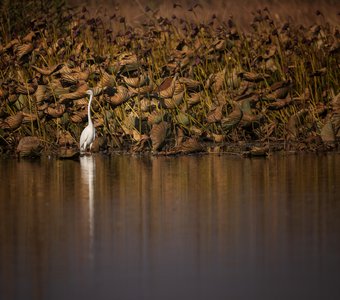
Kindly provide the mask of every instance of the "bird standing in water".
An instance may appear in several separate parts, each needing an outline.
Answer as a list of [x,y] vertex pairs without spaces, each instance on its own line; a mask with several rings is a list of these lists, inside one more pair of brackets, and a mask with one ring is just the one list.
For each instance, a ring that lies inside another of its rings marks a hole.
[[87,90],[86,92],[90,97],[89,103],[88,106],[88,124],[84,129],[81,134],[80,139],[80,152],[83,153],[87,151],[85,150],[89,147],[91,151],[92,144],[95,138],[95,128],[91,119],[91,105],[93,97],[93,91],[91,90]]

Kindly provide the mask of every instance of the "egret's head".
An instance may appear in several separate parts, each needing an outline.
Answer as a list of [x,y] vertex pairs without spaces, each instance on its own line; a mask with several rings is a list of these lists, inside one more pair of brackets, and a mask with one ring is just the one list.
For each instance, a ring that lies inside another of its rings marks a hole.
[[87,90],[86,93],[87,94],[91,96],[93,96],[93,91],[91,90]]

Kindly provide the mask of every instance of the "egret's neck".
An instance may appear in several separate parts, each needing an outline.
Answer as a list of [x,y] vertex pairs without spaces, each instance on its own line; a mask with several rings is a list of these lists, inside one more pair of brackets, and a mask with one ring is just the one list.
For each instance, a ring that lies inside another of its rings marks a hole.
[[93,124],[91,118],[91,105],[93,97],[93,95],[90,95],[90,99],[88,105],[88,123],[92,125]]

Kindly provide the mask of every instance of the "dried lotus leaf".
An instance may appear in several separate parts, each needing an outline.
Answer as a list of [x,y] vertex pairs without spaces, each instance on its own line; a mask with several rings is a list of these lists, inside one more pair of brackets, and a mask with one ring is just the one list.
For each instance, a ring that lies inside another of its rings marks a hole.
[[138,88],[144,86],[148,84],[149,80],[148,76],[144,74],[139,75],[141,76],[135,77],[130,77],[122,76],[123,79],[125,83],[129,86],[133,88]]
[[115,76],[111,75],[104,71],[97,85],[99,87],[114,87],[116,84],[116,80]]
[[238,104],[236,104],[234,110],[229,114],[226,117],[222,118],[221,123],[223,130],[227,131],[235,127],[239,124],[243,117],[243,113]]
[[111,97],[110,97],[108,101],[112,104],[116,106],[120,105],[124,103],[129,100],[131,96],[128,89],[123,86],[118,86],[117,89],[116,93]]
[[190,95],[191,96],[187,99],[187,103],[189,106],[193,106],[200,103],[202,99],[203,95],[203,92],[197,92],[199,93],[194,93]]
[[207,115],[206,119],[207,123],[213,123],[220,122],[223,116],[222,114],[223,106],[221,105],[216,107],[215,107],[208,112]]
[[154,89],[155,85],[151,80],[148,85],[146,85],[139,87],[135,88],[129,87],[129,90],[132,95],[143,95],[151,93]]
[[45,111],[46,114],[54,118],[58,118],[62,116],[65,111],[66,110],[65,105],[61,104],[57,104],[55,107],[49,106]]
[[36,114],[28,113],[23,113],[23,117],[24,116],[22,121],[23,125],[25,123],[30,123],[35,121],[39,118],[38,117]]
[[85,121],[87,117],[87,111],[86,109],[82,111],[76,112],[70,116],[70,119],[72,123],[77,123],[77,124],[81,123]]
[[16,153],[22,157],[29,156],[34,156],[39,155],[40,152],[42,148],[41,142],[39,138],[34,136],[28,136],[21,138],[17,147],[16,152]]
[[58,143],[58,145],[63,146],[70,146],[75,144],[75,139],[74,139],[69,131],[62,131],[64,132],[60,132],[57,139]]
[[87,84],[86,83],[81,85],[80,85],[76,91],[71,93],[63,94],[59,97],[61,103],[68,102],[66,101],[74,100],[86,97],[87,96],[86,92],[89,88]]
[[181,78],[178,78],[179,83],[184,84],[187,89],[187,90],[191,91],[195,91],[201,87],[202,85],[199,81],[184,77],[179,77]]
[[55,65],[46,69],[40,68],[36,66],[33,66],[31,67],[39,73],[46,76],[49,76],[56,72],[61,68],[63,67],[63,64],[58,64],[56,65]]
[[52,95],[48,86],[44,85],[38,85],[37,90],[36,88],[35,94],[36,102],[39,103],[44,101],[48,99]]
[[17,46],[15,51],[18,59],[20,59],[24,57],[26,55],[32,52],[34,48],[33,49],[33,44],[29,43],[30,44],[25,44],[19,45]]
[[169,126],[167,122],[163,121],[157,124],[153,124],[153,125],[150,131],[150,136],[152,143],[152,150],[155,151],[159,150],[162,146],[164,143],[166,137],[168,126]]
[[14,115],[8,116],[4,121],[2,128],[6,128],[9,129],[14,130],[20,127],[22,123],[24,117],[22,112],[19,112]]
[[188,126],[190,124],[190,120],[188,114],[187,114],[183,112],[179,112],[176,116],[176,119],[178,123],[179,124],[183,126]]
[[158,111],[156,110],[154,111],[150,114],[148,116],[148,121],[147,121],[149,125],[157,124],[161,122],[164,118],[165,116],[165,112],[163,111]]
[[156,90],[156,93],[162,98],[172,98],[173,94],[174,96],[176,82],[178,75],[177,73],[174,78],[169,77],[164,80]]
[[335,142],[336,138],[333,124],[332,124],[331,120],[328,120],[323,126],[321,129],[320,135],[323,142],[326,143],[330,143]]
[[297,138],[299,133],[299,128],[300,126],[303,122],[303,118],[308,114],[308,110],[306,109],[301,109],[301,110],[291,116],[289,119],[286,127],[288,132],[287,137],[289,139],[293,139],[293,140]]
[[194,137],[193,137],[186,140],[176,149],[176,153],[188,154],[191,153],[201,152],[204,150],[201,144],[199,143],[198,138]]
[[160,99],[161,106],[164,108],[171,109],[177,108],[182,102],[184,97],[185,92],[184,91],[179,94],[174,95],[170,98],[166,98]]

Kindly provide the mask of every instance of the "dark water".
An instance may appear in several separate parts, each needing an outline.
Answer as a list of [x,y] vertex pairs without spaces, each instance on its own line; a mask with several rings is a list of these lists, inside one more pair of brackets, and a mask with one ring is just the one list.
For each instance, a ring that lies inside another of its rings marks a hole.
[[321,156],[276,156],[266,159],[247,159],[213,156],[164,158],[142,158],[126,156],[108,157],[97,156],[81,158],[80,162],[51,160],[31,161],[0,160],[0,299],[244,299],[340,299],[340,154]]

